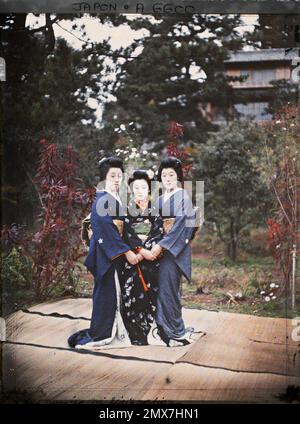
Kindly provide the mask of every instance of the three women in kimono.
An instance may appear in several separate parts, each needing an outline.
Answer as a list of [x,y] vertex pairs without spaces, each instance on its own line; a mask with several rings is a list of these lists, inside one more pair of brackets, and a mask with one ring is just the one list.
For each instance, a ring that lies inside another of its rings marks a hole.
[[165,189],[164,195],[160,196],[154,206],[150,201],[150,187],[151,179],[145,170],[135,171],[129,183],[132,187],[133,196],[126,210],[122,205],[118,194],[122,178],[123,168],[122,160],[112,157],[100,161],[100,179],[105,180],[105,189],[97,192],[96,199],[92,207],[91,218],[92,236],[88,255],[85,264],[94,276],[93,309],[90,329],[75,332],[68,340],[70,347],[87,348],[113,344],[116,337],[127,345],[133,344],[142,345],[148,344],[147,338],[153,321],[156,320],[159,337],[169,346],[183,345],[190,342],[185,338],[186,331],[182,317],[180,297],[180,279],[183,274],[189,281],[191,277],[191,257],[190,242],[193,232],[193,228],[188,221],[193,217],[193,207],[187,192],[177,186],[183,179],[181,162],[175,158],[168,158],[162,161],[158,173],[158,177]]

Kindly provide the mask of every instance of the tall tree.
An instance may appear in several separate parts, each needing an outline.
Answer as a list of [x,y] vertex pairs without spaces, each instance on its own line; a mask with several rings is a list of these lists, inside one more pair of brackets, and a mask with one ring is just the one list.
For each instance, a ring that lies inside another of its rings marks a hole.
[[[81,50],[72,49],[64,39],[55,39],[54,25],[65,19],[73,20],[75,16],[65,15],[45,15],[45,24],[38,27],[29,27],[26,22],[27,14],[18,14],[14,15],[1,15],[1,55],[6,61],[7,75],[6,82],[1,84],[1,107],[2,111],[1,132],[2,140],[3,187],[2,198],[5,223],[14,222],[32,223],[34,216],[33,210],[38,198],[32,179],[37,163],[39,139],[46,138],[55,143],[64,144],[71,142],[74,147],[82,147],[84,138],[86,143],[94,143],[92,147],[96,147],[97,131],[94,126],[95,116],[88,103],[90,98],[98,98],[102,89],[101,80],[106,70],[104,58],[112,55],[110,46],[107,42],[95,44],[88,42],[84,44]],[[100,22],[112,22],[115,26],[124,21],[124,17],[100,15]],[[84,25],[78,27],[84,37]],[[73,29],[77,29],[78,23],[74,22]],[[89,169],[87,162],[83,169]]]
[[269,48],[289,48],[300,47],[300,14],[286,15],[282,14],[278,15],[259,15],[257,24],[255,25],[255,29],[252,35],[249,35],[252,40],[256,42],[258,47],[266,49]]
[[219,108],[227,113],[230,101],[234,95],[231,87],[228,83],[228,78],[224,74],[224,61],[228,56],[229,50],[235,50],[241,48],[243,42],[236,29],[240,22],[240,16],[226,15],[213,16],[209,15],[195,15],[182,17],[158,16],[154,19],[144,19],[140,18],[132,21],[130,25],[134,29],[145,28],[149,34],[142,39],[136,41],[124,51],[124,55],[128,57],[117,74],[117,78],[113,92],[117,101],[106,108],[104,115],[104,121],[107,134],[112,136],[112,141],[117,137],[111,134],[116,121],[127,123],[133,121],[140,136],[140,142],[158,142],[165,139],[166,130],[171,120],[184,124],[185,132],[184,141],[204,142],[206,138],[206,132],[213,127],[201,110],[211,103],[217,103]]
[[215,223],[220,239],[225,243],[227,255],[234,261],[237,256],[237,251],[242,231],[266,222],[271,204],[271,197],[267,186],[253,161],[256,152],[261,144],[262,135],[260,129],[246,122],[240,122],[236,121],[223,128],[219,132],[210,134],[206,145],[200,147],[199,160],[199,167],[196,173],[196,177],[205,181],[205,193],[206,197],[205,210],[205,220]]

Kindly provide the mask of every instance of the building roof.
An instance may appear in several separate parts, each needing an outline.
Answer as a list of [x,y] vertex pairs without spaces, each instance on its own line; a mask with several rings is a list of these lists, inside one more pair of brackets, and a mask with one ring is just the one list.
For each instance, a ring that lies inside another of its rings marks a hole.
[[253,62],[278,61],[290,61],[294,58],[300,57],[300,48],[287,49],[281,48],[276,49],[264,49],[252,51],[244,51],[232,52],[229,59],[225,60],[225,63],[232,63]]

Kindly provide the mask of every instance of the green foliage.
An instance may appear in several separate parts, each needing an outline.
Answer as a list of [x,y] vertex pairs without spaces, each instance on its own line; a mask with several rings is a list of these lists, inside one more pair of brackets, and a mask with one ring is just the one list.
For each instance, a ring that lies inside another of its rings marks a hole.
[[7,254],[2,256],[2,264],[1,268],[2,273],[2,277],[4,281],[9,281],[13,288],[17,288],[17,287],[26,289],[26,288],[30,287],[32,279],[32,264],[28,258],[22,254],[22,248],[14,248]]
[[4,310],[2,311],[3,315],[14,308],[18,309],[18,305],[20,302],[20,298],[22,298],[22,302],[26,299],[33,296],[32,285],[32,263],[23,253],[21,247],[13,247],[9,253],[2,253],[1,258],[1,283],[2,303]]
[[274,88],[274,93],[275,95],[271,97],[266,112],[272,114],[273,116],[283,107],[287,105],[293,105],[297,104],[298,100],[298,88],[297,84],[292,82],[293,81],[287,80],[282,79],[280,80],[271,81]]
[[[3,169],[3,221],[7,223],[16,222],[32,225],[34,221],[34,212],[38,202],[38,196],[32,179],[36,171],[39,144],[39,140],[46,138],[52,142],[61,145],[71,144],[75,150],[80,152],[79,157],[81,161],[83,177],[87,184],[95,183],[93,176],[95,168],[90,166],[92,160],[96,167],[95,155],[101,147],[99,141],[99,130],[94,126],[95,118],[94,111],[89,104],[89,99],[101,98],[103,89],[101,83],[107,69],[104,63],[105,56],[110,54],[110,45],[106,42],[91,46],[87,44],[80,50],[75,50],[63,39],[54,39],[53,24],[64,18],[72,20],[73,16],[55,16],[50,23],[47,15],[47,28],[43,27],[39,30],[29,28],[26,24],[26,14],[1,16],[2,33],[1,54],[6,60],[7,70],[7,81],[1,87],[1,101],[3,110],[2,121],[3,155],[2,159]],[[105,17],[100,18],[105,22]],[[115,23],[120,21],[115,19]]]
[[258,22],[255,26],[255,30],[252,34],[248,36],[251,41],[256,43],[256,47],[265,49],[270,48],[286,48],[299,47],[300,34],[299,33],[299,24],[300,14],[275,14],[273,15],[261,14],[258,17]]
[[247,122],[233,122],[229,126],[221,128],[219,132],[210,134],[206,145],[199,148],[199,159],[201,166],[197,176],[205,181],[206,204],[205,209],[206,219],[215,223],[220,237],[227,246],[227,253],[232,260],[236,260],[236,250],[240,237],[241,230],[252,224],[259,225],[265,221],[271,204],[269,190],[251,161],[251,157],[255,154],[260,144],[261,130]]
[[[156,19],[140,18],[130,22],[131,27],[135,29],[145,28],[149,32],[143,39],[136,41],[124,51],[124,55],[130,58],[121,66],[113,92],[118,101],[107,106],[104,115],[105,133],[112,141],[116,141],[116,135],[112,133],[112,123],[115,116],[118,123],[127,124],[132,121],[136,124],[137,130],[140,136],[140,143],[149,143],[156,142],[156,149],[160,150],[165,139],[169,121],[181,122],[185,127],[183,142],[205,142],[206,131],[216,128],[201,114],[198,104],[218,100],[218,106],[226,112],[228,108],[228,102],[234,94],[232,88],[228,83],[228,78],[224,74],[224,61],[227,57],[229,50],[235,50],[241,47],[243,42],[235,28],[240,22],[239,16],[231,15],[214,16],[208,15],[194,15],[177,17],[163,16]],[[210,37],[203,36],[204,31],[209,32]]]

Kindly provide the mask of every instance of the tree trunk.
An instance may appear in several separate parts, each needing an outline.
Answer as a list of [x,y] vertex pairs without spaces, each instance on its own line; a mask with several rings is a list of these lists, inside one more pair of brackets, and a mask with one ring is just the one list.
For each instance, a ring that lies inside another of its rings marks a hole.
[[236,261],[237,251],[237,235],[235,229],[234,222],[235,221],[231,220],[230,227],[230,240],[227,245],[227,254],[229,258],[233,261]]

